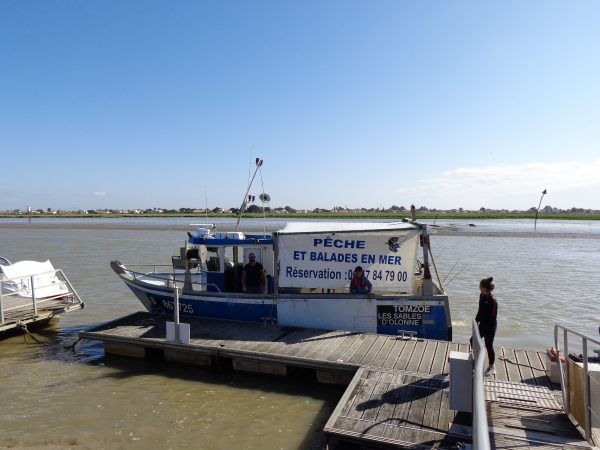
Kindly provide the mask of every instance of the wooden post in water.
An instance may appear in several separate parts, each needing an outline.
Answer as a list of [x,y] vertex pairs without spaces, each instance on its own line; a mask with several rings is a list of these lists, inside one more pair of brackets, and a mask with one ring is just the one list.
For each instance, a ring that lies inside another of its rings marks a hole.
[[537,221],[539,210],[540,209],[542,200],[547,191],[545,188],[542,192],[542,195],[540,199],[538,207],[536,211],[535,219],[534,224],[534,231],[536,231]]

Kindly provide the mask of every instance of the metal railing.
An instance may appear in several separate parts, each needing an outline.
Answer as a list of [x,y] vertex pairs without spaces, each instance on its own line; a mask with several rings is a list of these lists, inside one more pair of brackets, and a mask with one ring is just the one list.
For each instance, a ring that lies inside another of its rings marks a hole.
[[[34,317],[38,315],[38,309],[41,305],[58,300],[64,301],[66,303],[82,303],[81,299],[66,276],[60,268],[56,270],[29,275],[10,278],[3,278],[0,282],[0,324],[4,324],[6,320],[6,313],[13,311],[25,312],[30,310]],[[44,295],[44,291],[56,291],[49,295]],[[46,283],[42,282],[46,279]]]
[[[561,325],[556,324],[554,328],[554,334],[555,346],[558,356],[556,362],[559,366],[561,382],[561,388],[563,400],[563,407],[566,413],[570,413],[570,403],[569,398],[571,390],[569,383],[572,381],[565,377],[563,364],[560,363],[560,356],[562,352],[568,358],[569,352],[569,334],[581,338],[582,350],[583,382],[584,422],[580,423],[585,433],[585,437],[588,443],[598,444],[598,442],[593,443],[592,428],[592,416],[594,416],[594,421],[600,423],[600,414],[592,408],[591,399],[591,382],[600,385],[598,381],[590,377],[589,366],[589,344],[591,343],[600,347],[600,340],[595,339]],[[559,331],[562,330],[564,349],[561,351],[558,344]],[[600,405],[596,405],[597,410],[600,411]]]
[[490,445],[487,415],[485,406],[484,367],[485,355],[483,342],[478,329],[477,323],[473,319],[472,324],[472,342],[474,361],[473,386],[472,385],[473,399],[473,404],[472,429],[473,433],[472,440],[472,448],[476,450],[490,450]]
[[[185,282],[185,272],[158,272],[157,269],[163,267],[172,269],[172,265],[160,265],[156,264],[152,265],[135,264],[135,268],[148,267],[152,267],[152,271],[146,272],[142,272],[130,269],[128,265],[126,269],[134,280],[141,281],[152,279],[158,280],[164,282],[166,287],[178,287],[179,289],[183,289]],[[192,280],[190,285],[198,287],[191,289],[202,292],[208,287],[214,288],[218,293],[222,293],[222,290],[215,283],[200,282]],[[190,273],[193,275],[197,275],[202,276],[203,273],[205,276],[209,273],[202,269]]]

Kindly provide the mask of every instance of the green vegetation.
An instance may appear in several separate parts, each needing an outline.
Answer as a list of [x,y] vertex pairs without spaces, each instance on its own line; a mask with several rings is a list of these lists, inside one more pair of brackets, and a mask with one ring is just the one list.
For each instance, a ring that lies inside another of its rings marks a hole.
[[[180,212],[170,211],[146,213],[122,213],[106,212],[98,213],[90,211],[86,213],[68,212],[59,212],[55,213],[41,212],[32,213],[31,218],[118,218],[181,217],[210,217],[234,218],[238,215],[231,213],[224,213],[210,212],[206,214],[202,212]],[[261,218],[265,216],[269,218],[300,218],[309,219],[313,218],[342,219],[376,219],[399,220],[410,217],[410,211],[392,212],[313,212],[301,213],[297,212],[287,213],[269,211],[265,213],[244,213],[243,218]],[[535,219],[535,212],[437,212],[417,211],[416,215],[417,219],[435,219],[439,220],[458,219]],[[557,220],[600,220],[600,214],[592,213],[573,213],[563,212],[557,213],[539,212],[538,220],[552,219]],[[29,217],[26,212],[13,213],[0,214],[0,218]]]

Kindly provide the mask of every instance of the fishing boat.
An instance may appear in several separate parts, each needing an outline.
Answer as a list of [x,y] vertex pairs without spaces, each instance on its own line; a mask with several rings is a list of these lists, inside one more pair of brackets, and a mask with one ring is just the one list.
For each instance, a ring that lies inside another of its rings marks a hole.
[[[188,233],[186,244],[167,266],[133,267],[112,260],[111,267],[150,312],[174,315],[176,303],[179,315],[258,322],[273,323],[283,326],[376,333],[445,340],[452,340],[452,328],[448,298],[437,276],[437,285],[432,279],[429,260],[433,262],[426,225],[413,219],[399,222],[366,223],[354,222],[290,222],[283,228],[272,233],[246,233],[239,231],[240,220],[248,202],[256,198],[249,194],[253,182],[264,161],[256,157],[256,168],[243,198],[235,231],[217,231],[213,225],[199,226],[194,233]],[[262,283],[253,293],[245,288],[245,272],[254,269],[256,261],[260,264]],[[360,266],[365,278],[355,279],[354,272]],[[271,198],[264,191],[258,198],[265,204]],[[417,258],[420,247],[422,258]]]
[[[287,326],[366,332],[397,335],[402,334],[433,339],[452,340],[452,330],[448,297],[440,284],[433,281],[429,265],[430,257],[429,236],[426,225],[415,222],[370,223],[348,222],[290,222],[283,228],[272,233],[220,232],[200,226],[168,265],[136,268],[112,260],[111,266],[149,312],[173,315],[177,288],[180,315],[259,322],[269,322]],[[252,254],[263,267],[266,281],[264,291],[256,293],[242,292],[243,271]],[[350,293],[355,267],[360,265],[372,286],[372,292],[363,294]],[[417,258],[420,247],[422,259]]]
[[66,276],[61,269],[55,269],[49,260],[43,262],[33,261],[20,261],[12,264],[8,258],[0,257],[0,334],[18,329],[25,329],[29,325],[42,325],[61,314],[83,308],[84,304]]

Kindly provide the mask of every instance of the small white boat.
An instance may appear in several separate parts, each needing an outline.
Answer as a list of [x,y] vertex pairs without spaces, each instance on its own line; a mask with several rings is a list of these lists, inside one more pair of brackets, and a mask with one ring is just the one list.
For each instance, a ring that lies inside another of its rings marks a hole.
[[20,261],[12,264],[7,258],[0,257],[0,333],[32,324],[48,323],[55,316],[74,310],[83,308],[84,304],[62,270],[54,268],[49,260],[43,262],[33,261]]

